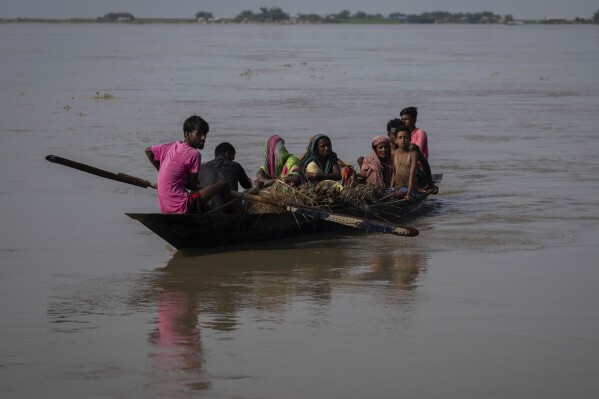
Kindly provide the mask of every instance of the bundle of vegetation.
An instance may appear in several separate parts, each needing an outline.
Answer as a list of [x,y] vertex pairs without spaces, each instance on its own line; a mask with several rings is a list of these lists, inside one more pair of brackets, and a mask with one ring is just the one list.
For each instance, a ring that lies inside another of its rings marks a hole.
[[[283,206],[288,205],[300,207],[313,207],[325,210],[345,209],[363,209],[372,204],[378,203],[386,198],[387,194],[386,190],[370,185],[361,185],[351,184],[343,187],[338,183],[330,181],[324,181],[316,185],[304,185],[293,188],[279,181],[266,189],[260,191],[259,195],[269,200],[277,202]],[[283,208],[260,202],[250,202],[248,205],[248,212],[253,213],[278,213],[286,211]]]

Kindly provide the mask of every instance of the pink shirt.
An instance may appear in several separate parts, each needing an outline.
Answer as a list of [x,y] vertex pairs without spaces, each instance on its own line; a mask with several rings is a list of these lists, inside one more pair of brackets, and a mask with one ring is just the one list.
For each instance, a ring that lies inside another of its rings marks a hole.
[[160,211],[162,213],[188,213],[189,208],[188,199],[189,194],[186,187],[189,183],[190,175],[194,173],[198,173],[201,161],[201,155],[199,151],[188,144],[181,141],[153,146],[151,148],[155,158],[160,164],[158,176],[158,196]]
[[411,136],[411,143],[418,145],[422,152],[425,158],[428,159],[428,146],[427,135],[425,131],[421,129],[417,128],[416,128],[412,131]]

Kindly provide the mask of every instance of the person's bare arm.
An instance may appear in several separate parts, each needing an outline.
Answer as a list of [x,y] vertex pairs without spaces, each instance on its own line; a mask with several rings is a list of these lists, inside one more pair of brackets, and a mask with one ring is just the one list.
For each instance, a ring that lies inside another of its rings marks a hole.
[[224,202],[229,202],[232,198],[229,183],[225,180],[220,180],[215,183],[201,188],[198,190],[200,194],[200,203],[204,204],[210,200],[213,197],[220,194],[222,197]]
[[331,173],[316,173],[306,172],[306,178],[311,181],[318,182],[325,180],[332,180],[336,181],[341,180],[342,176],[341,175],[341,171],[338,164],[334,164]]
[[257,180],[256,178],[256,183],[262,183],[263,187],[267,187],[273,184],[276,180],[277,179],[269,179],[266,175],[264,171],[265,170],[259,169],[256,174]]
[[410,168],[408,184],[407,191],[405,198],[407,201],[411,201],[413,198],[412,192],[416,181],[416,176],[418,161],[418,153],[415,151],[411,151],[410,154]]
[[145,149],[145,152],[149,160],[156,169],[157,170],[159,170],[160,166],[160,164],[158,160],[156,160],[153,152],[151,148],[152,147],[149,147]]
[[294,186],[298,186],[302,184],[302,176],[297,174],[292,174],[294,175],[288,175],[288,176],[284,178],[284,182],[289,185]]
[[252,183],[250,179],[247,175],[244,169],[240,164],[239,166],[240,171],[238,179],[239,183],[244,189],[248,189],[252,187]]

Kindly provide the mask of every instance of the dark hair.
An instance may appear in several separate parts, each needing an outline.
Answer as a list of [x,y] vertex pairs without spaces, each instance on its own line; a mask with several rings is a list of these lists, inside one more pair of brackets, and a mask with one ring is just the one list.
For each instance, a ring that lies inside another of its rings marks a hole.
[[400,112],[400,116],[405,115],[410,115],[415,121],[417,118],[417,113],[418,115],[417,108],[415,107],[409,107],[402,109]]
[[389,133],[389,131],[391,128],[395,128],[396,130],[401,127],[405,127],[404,123],[400,120],[402,119],[394,118],[396,119],[389,120],[387,124],[387,133]]
[[209,131],[209,126],[207,122],[198,115],[193,115],[185,120],[183,127],[184,134],[193,132],[195,129],[199,133],[207,134]]
[[232,144],[231,144],[227,142],[223,142],[223,143],[218,144],[215,148],[214,152],[215,158],[221,156],[225,156],[227,152],[228,152],[233,155],[237,152],[236,151]]

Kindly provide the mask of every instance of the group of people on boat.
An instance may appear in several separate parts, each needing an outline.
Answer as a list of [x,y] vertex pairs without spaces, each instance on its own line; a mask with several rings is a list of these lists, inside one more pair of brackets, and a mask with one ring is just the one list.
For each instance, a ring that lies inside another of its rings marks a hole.
[[[389,197],[411,201],[425,191],[436,193],[438,189],[433,183],[428,157],[428,141],[426,132],[416,127],[417,107],[407,107],[400,111],[400,117],[387,122],[387,136],[379,135],[372,139],[370,153],[357,159],[359,170],[341,160],[333,150],[331,139],[326,135],[320,134],[310,137],[305,151],[299,158],[286,150],[284,139],[276,134],[265,140],[263,164],[257,172],[254,182],[248,177],[243,167],[235,161],[236,149],[228,142],[221,143],[215,147],[215,159],[202,164],[200,151],[204,146],[209,129],[208,123],[198,115],[190,116],[183,124],[184,140],[148,147],[145,151],[148,158],[158,171],[158,200],[161,213],[199,213],[208,208],[212,209],[223,207],[232,202],[232,193],[238,190],[239,185],[245,189],[264,189],[276,183],[292,187],[304,185],[317,185],[324,181],[332,182],[339,189],[352,184],[367,184],[389,191]],[[235,208],[227,207],[228,211],[236,212]]]

